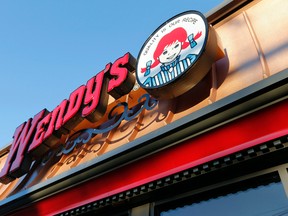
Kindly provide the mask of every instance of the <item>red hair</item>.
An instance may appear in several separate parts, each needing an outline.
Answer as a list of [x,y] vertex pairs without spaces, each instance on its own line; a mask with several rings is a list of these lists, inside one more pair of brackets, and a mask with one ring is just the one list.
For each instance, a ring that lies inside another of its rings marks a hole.
[[[167,34],[163,37],[161,39],[159,42],[153,55],[154,61],[150,68],[152,68],[156,67],[160,62],[159,62],[158,58],[164,50],[166,46],[170,45],[177,41],[177,40],[182,43],[182,49],[183,49],[187,48],[190,44],[187,40],[186,42],[187,37],[187,33],[184,28],[180,27],[175,29],[174,30]],[[145,72],[146,68],[142,68],[141,72]]]

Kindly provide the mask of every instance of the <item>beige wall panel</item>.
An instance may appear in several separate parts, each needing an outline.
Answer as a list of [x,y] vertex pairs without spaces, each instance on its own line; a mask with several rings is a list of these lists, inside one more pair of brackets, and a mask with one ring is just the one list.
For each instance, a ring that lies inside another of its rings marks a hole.
[[276,73],[284,69],[288,68],[288,0],[263,0],[258,3],[252,7],[247,10],[246,12],[256,36],[263,51],[271,75]]
[[[245,21],[243,14],[239,14],[239,15],[223,24],[216,29],[218,34],[222,41],[223,47],[225,50],[229,60],[229,70],[226,78],[220,87],[218,88],[216,100],[222,99],[224,97],[240,90],[262,79],[262,70],[258,54]],[[217,73],[223,73],[224,68],[221,64],[220,60],[217,64]]]

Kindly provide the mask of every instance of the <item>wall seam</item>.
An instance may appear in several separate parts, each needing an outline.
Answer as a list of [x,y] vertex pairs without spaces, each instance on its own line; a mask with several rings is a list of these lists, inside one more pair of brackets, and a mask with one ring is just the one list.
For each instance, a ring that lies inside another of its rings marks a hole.
[[246,12],[247,11],[243,11],[242,13],[247,26],[251,36],[256,49],[259,57],[262,69],[263,77],[264,78],[266,78],[270,76],[270,69],[269,69],[267,61],[260,43],[258,39],[254,29],[250,20]]

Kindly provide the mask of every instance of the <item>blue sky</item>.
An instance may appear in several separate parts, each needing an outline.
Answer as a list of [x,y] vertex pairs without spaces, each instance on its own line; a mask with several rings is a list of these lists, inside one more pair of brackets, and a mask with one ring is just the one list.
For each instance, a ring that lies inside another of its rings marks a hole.
[[70,93],[104,68],[108,62],[113,62],[128,51],[136,58],[142,45],[158,26],[175,15],[188,10],[197,10],[205,14],[211,9],[220,4],[224,0],[203,0],[158,1],[152,0],[140,1],[124,0],[120,1],[74,0],[28,0],[22,1],[0,0],[0,73],[1,77],[0,94],[1,107],[0,112],[0,148],[12,141],[15,128],[45,108],[51,111],[64,99],[69,97]]

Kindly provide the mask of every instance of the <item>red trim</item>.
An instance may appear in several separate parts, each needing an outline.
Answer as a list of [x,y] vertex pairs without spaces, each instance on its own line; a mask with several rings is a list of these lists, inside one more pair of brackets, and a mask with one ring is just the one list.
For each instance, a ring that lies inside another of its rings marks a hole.
[[145,158],[97,178],[61,192],[38,202],[27,208],[12,215],[31,215],[31,212],[35,212],[35,215],[49,215],[59,213],[112,195],[177,172],[212,160],[256,145],[288,134],[288,117],[287,113],[288,107],[288,100],[282,102],[269,107],[225,125],[199,136]]

